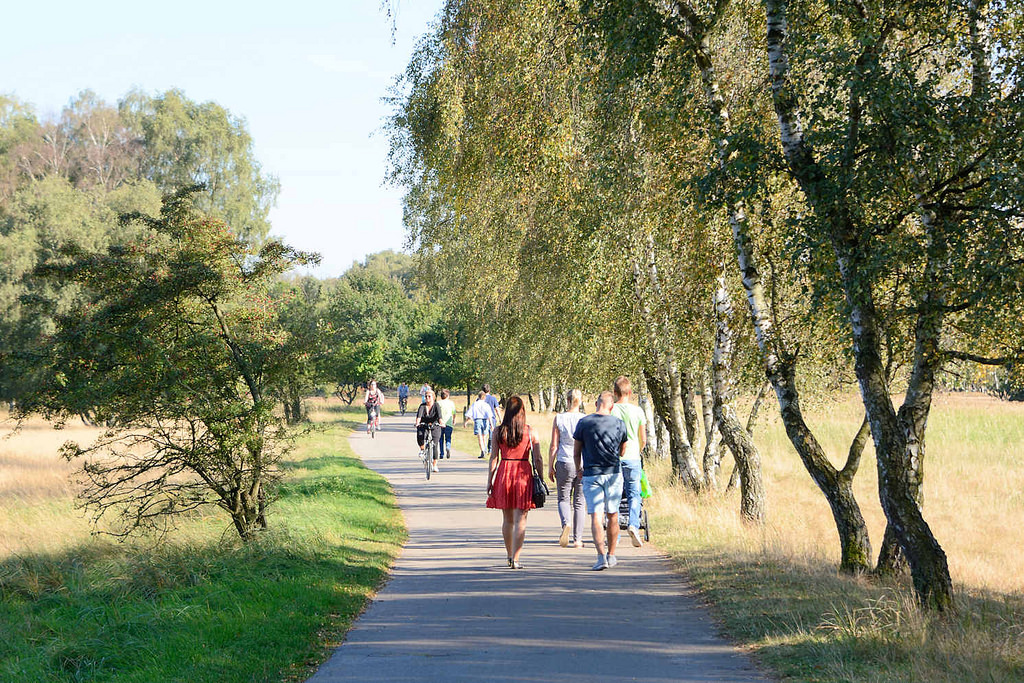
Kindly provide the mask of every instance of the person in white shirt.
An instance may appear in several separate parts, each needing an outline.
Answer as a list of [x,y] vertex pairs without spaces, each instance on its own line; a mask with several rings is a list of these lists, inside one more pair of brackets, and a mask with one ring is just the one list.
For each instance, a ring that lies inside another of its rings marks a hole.
[[549,455],[549,478],[557,484],[558,511],[562,527],[558,545],[565,547],[572,545],[577,548],[583,548],[583,534],[586,517],[585,503],[582,491],[582,472],[575,467],[574,456],[574,435],[576,426],[585,414],[581,412],[582,396],[580,390],[574,389],[566,394],[567,410],[557,415],[553,421]]
[[477,399],[466,413],[466,424],[472,421],[474,433],[478,438],[480,450],[479,460],[486,457],[490,447],[489,438],[494,413],[492,408],[485,399],[486,395],[485,391],[479,391]]

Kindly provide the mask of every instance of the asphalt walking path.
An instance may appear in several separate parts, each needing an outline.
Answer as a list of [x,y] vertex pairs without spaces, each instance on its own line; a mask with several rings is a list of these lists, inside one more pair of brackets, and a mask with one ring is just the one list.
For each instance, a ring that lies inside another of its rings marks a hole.
[[387,416],[375,439],[357,431],[350,443],[366,464],[387,478],[395,489],[410,535],[390,579],[347,634],[346,640],[310,680],[314,683],[422,681],[492,683],[607,683],[636,680],[652,683],[713,681],[734,683],[767,682],[745,655],[718,636],[714,625],[683,579],[673,573],[664,557],[648,547],[633,549],[625,532],[620,536],[619,564],[609,571],[590,571],[596,557],[587,529],[585,549],[559,548],[557,541],[560,528],[554,494],[543,509],[530,511],[521,570],[508,569],[500,531],[501,511],[485,509],[486,461],[457,451],[427,482],[417,454],[411,417]]

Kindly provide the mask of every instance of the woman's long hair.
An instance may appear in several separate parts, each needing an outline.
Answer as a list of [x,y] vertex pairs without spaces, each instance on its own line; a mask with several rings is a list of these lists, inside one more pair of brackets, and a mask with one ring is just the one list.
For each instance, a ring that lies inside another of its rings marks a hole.
[[501,425],[497,428],[497,438],[508,447],[515,447],[519,445],[526,432],[526,421],[525,408],[522,400],[517,396],[512,396],[507,400]]

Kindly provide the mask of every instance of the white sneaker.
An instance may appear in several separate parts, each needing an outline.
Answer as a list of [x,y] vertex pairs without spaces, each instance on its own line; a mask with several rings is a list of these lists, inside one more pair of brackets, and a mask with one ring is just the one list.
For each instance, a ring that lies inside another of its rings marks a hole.
[[564,525],[562,529],[559,539],[559,545],[564,548],[568,546],[569,544],[570,529],[569,525]]
[[631,539],[632,545],[635,547],[642,547],[643,542],[640,536],[639,531],[636,527],[630,526],[627,531]]
[[436,463],[435,462],[432,466],[432,472],[436,473],[440,472]]
[[592,571],[599,571],[607,569],[609,565],[607,559],[604,555],[600,555],[596,563],[592,567]]
[[608,568],[614,568],[617,564],[617,559],[615,555],[607,555],[606,561]]

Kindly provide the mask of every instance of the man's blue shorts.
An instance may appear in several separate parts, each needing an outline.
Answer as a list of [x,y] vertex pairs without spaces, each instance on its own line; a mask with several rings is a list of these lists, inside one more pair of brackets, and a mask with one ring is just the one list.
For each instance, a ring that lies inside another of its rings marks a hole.
[[490,421],[485,418],[474,418],[474,435],[486,434],[490,431],[489,426]]
[[614,514],[618,513],[623,491],[623,479],[620,472],[588,476],[582,476],[582,490],[586,502],[587,512],[591,514],[597,513]]

